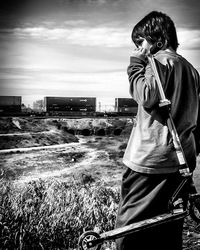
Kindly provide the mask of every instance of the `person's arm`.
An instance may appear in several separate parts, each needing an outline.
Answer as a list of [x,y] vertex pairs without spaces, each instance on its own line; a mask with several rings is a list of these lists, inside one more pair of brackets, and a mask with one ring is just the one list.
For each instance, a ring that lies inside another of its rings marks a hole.
[[134,100],[139,104],[147,108],[151,108],[153,105],[159,101],[159,97],[157,85],[152,70],[145,57],[137,52],[130,59],[130,65],[129,65],[127,70],[130,86],[130,93]]
[[[195,129],[193,133],[194,133],[195,140],[196,146],[196,155],[198,156],[200,152],[200,92],[199,95],[199,105],[198,109],[197,124]],[[196,70],[196,78],[197,86],[199,86],[199,92],[200,90],[200,76],[198,72]]]
[[199,107],[197,121],[197,125],[194,131],[194,134],[196,146],[196,155],[198,156],[200,152],[200,99],[199,102]]

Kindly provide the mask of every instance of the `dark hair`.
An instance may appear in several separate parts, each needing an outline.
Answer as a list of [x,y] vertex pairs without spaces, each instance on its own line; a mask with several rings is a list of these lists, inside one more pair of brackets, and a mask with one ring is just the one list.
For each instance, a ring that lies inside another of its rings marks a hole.
[[141,37],[146,39],[150,44],[154,44],[157,42],[162,42],[167,47],[171,46],[176,52],[176,50],[179,44],[178,43],[177,35],[176,30],[174,23],[169,16],[161,12],[156,11],[152,11],[147,15],[139,22],[137,23],[133,29],[132,34],[132,39],[136,46],[140,45],[141,39],[140,40]]

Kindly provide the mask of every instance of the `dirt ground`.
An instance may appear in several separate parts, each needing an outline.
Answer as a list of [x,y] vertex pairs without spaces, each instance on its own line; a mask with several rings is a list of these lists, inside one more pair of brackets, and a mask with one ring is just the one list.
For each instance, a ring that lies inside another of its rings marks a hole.
[[[93,119],[46,119],[24,118],[0,118],[0,176],[18,183],[18,184],[41,178],[62,178],[69,181],[74,181],[82,179],[83,182],[89,179],[93,181],[103,180],[109,186],[120,187],[121,178],[125,167],[122,163],[122,158],[130,133],[135,121],[131,118]],[[188,219],[184,231],[184,241],[185,249],[200,249],[200,227]],[[194,176],[194,180],[199,193],[200,191],[200,167],[197,167]],[[81,131],[90,131],[90,135],[84,136]],[[116,135],[114,132],[120,128],[120,132]],[[198,157],[198,166],[200,166],[200,160]],[[102,128],[101,133],[97,134]]]
[[[27,182],[34,179],[41,178],[66,178],[70,181],[74,181],[74,179],[88,177],[98,180],[104,179],[110,185],[119,185],[122,171],[124,167],[121,160],[127,141],[128,136],[125,136],[130,133],[133,122],[125,120],[119,121],[119,119],[110,121],[103,119],[92,120],[90,119],[76,120],[72,119],[68,120],[57,120],[53,119],[41,120],[20,119],[14,118],[14,124],[12,118],[2,120],[1,132],[0,137],[1,141],[0,146],[0,163],[2,174],[7,178],[19,182]],[[109,130],[110,135],[98,136],[94,135],[86,136],[81,135],[79,131],[87,128],[91,130],[95,128],[101,129],[112,128],[112,134],[115,128],[119,128],[119,123],[123,130],[120,136],[113,136]],[[73,135],[67,132],[67,129],[74,129],[79,135]]]

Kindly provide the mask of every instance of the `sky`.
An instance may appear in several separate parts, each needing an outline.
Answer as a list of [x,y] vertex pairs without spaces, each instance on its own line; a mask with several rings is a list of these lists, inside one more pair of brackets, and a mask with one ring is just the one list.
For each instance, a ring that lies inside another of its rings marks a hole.
[[196,0],[41,0],[1,0],[0,5],[0,95],[22,96],[22,102],[26,105],[32,105],[33,101],[41,99],[45,96],[80,97],[94,97],[108,105],[112,104],[115,97],[130,97],[127,74],[127,68],[134,45],[131,40],[131,33],[134,25],[152,10],[162,11],[170,16],[175,24],[180,45],[177,52],[191,62],[196,69],[200,72],[200,1]]

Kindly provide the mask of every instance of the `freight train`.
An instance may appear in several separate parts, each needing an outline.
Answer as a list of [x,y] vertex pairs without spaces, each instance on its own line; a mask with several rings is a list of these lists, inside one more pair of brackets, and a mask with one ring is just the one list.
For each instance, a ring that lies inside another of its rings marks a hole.
[[44,97],[44,111],[49,115],[67,115],[71,116],[76,115],[93,115],[96,111],[96,98],[90,97]]
[[0,116],[11,115],[32,115],[39,116],[37,115],[44,116],[74,116],[79,117],[86,116],[96,116],[94,117],[103,116],[123,116],[136,115],[137,111],[137,103],[131,98],[115,98],[115,102],[113,104],[114,108],[113,111],[98,111],[96,103],[97,103],[97,97],[47,97],[49,96],[44,97],[44,105],[43,110],[38,111],[29,109],[22,108],[21,99],[23,98],[16,96],[0,96]]
[[71,116],[103,116],[107,115],[108,116],[129,115],[135,115],[137,112],[137,103],[131,98],[115,98],[114,109],[113,111],[108,111],[104,112],[98,111],[97,112],[96,97],[45,97],[44,100],[44,105],[46,114],[53,116],[64,116],[62,115]]
[[21,113],[22,101],[22,97],[20,96],[0,96],[0,114],[8,114],[8,115]]

